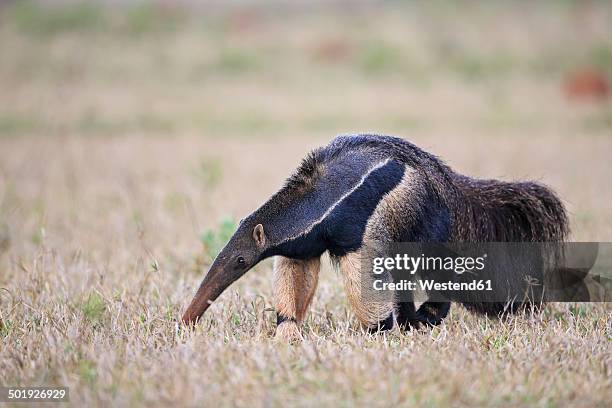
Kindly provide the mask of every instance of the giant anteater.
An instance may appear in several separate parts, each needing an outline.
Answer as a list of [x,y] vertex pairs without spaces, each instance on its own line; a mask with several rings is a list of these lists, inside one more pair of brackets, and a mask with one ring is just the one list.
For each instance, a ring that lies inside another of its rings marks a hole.
[[[379,135],[361,134],[337,137],[326,146],[311,151],[283,187],[258,209],[240,222],[238,229],[214,261],[182,319],[187,323],[194,323],[227,287],[265,258],[274,257],[274,300],[277,313],[277,337],[299,337],[299,325],[303,320],[316,288],[321,256],[326,250],[341,270],[351,306],[362,325],[374,330],[391,328],[396,323],[406,327],[417,326],[421,323],[438,324],[448,313],[450,302],[426,302],[416,309],[413,303],[367,302],[359,296],[360,251],[368,241],[403,242],[562,242],[568,233],[568,223],[563,205],[550,189],[535,182],[510,182],[476,179],[456,173],[435,156],[400,138]],[[501,313],[506,305],[502,303],[476,303],[466,304],[469,309],[487,313]]]

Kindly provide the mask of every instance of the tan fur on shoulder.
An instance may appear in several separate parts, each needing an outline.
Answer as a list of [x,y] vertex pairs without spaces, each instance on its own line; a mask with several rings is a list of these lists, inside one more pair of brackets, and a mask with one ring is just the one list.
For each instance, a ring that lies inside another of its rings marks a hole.
[[368,220],[364,236],[364,241],[374,241],[391,242],[400,240],[400,231],[398,231],[398,226],[408,225],[416,221],[417,216],[411,207],[411,198],[417,190],[421,190],[418,179],[415,175],[415,170],[409,166],[405,166],[405,173],[400,183],[392,190],[383,196],[373,213]]

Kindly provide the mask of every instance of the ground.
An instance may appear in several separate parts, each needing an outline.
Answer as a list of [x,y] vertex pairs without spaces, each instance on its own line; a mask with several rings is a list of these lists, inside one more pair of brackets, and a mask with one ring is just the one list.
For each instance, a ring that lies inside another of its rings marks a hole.
[[275,316],[271,304],[271,261],[260,264],[222,296],[193,331],[176,323],[234,222],[256,208],[276,190],[310,148],[326,143],[337,134],[370,131],[401,136],[437,155],[459,172],[480,177],[539,180],[557,191],[569,210],[573,241],[609,241],[612,236],[612,198],[609,155],[612,150],[612,106],[608,100],[569,100],[562,87],[567,74],[581,66],[595,67],[608,76],[612,73],[612,8],[609,3],[542,2],[511,7],[505,3],[452,5],[434,2],[354,9],[282,7],[274,10],[253,7],[186,12],[175,8],[132,7],[125,13],[89,6],[43,11],[27,2],[0,9],[0,385],[68,385],[72,404],[197,405],[209,403],[243,406],[317,405],[606,406],[612,401],[611,305],[607,304],[553,304],[540,313],[515,316],[502,320],[474,316],[455,304],[444,324],[429,331],[367,335],[350,314],[338,274],[326,265],[300,344],[285,344],[273,341]]

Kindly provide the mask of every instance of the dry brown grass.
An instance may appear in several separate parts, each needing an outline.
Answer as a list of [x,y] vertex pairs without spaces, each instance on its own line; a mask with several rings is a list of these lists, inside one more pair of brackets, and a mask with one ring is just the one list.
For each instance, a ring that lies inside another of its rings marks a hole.
[[[608,304],[556,304],[535,315],[520,315],[501,321],[471,315],[456,305],[443,325],[432,330],[371,336],[360,331],[350,313],[336,273],[325,267],[301,344],[289,345],[273,342],[274,314],[271,309],[271,262],[262,263],[223,295],[193,332],[175,324],[206,270],[200,234],[216,227],[223,216],[243,217],[273,193],[307,150],[342,132],[373,130],[400,135],[441,156],[460,172],[485,177],[536,178],[556,188],[570,209],[574,240],[611,240],[612,224],[609,153],[612,149],[609,103],[577,105],[565,100],[560,85],[563,61],[580,61],[591,50],[610,45],[609,7],[596,2],[587,29],[568,30],[578,12],[567,6],[541,6],[531,10],[484,8],[417,10],[428,18],[416,18],[412,9],[382,9],[365,14],[326,16],[311,12],[253,22],[229,32],[192,21],[169,33],[154,31],[134,36],[105,30],[31,34],[10,24],[0,25],[0,235],[0,385],[69,385],[72,405],[227,405],[250,406],[312,405],[607,406],[612,400],[611,309]],[[340,57],[320,59],[321,43],[349,41]],[[436,68],[437,49],[450,41],[458,56]],[[533,60],[551,71],[542,72],[526,63]]]

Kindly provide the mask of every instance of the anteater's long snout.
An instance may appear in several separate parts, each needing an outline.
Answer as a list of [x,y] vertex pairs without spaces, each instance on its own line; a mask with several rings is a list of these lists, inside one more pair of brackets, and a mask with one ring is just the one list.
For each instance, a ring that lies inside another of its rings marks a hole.
[[195,324],[197,321],[203,314],[220,293],[215,296],[213,291],[211,289],[211,285],[204,279],[192,301],[183,315],[182,320],[185,324]]
[[208,308],[223,292],[229,286],[244,273],[229,271],[222,267],[217,260],[211,267],[201,284],[189,306],[183,315],[182,320],[185,324],[195,324]]

